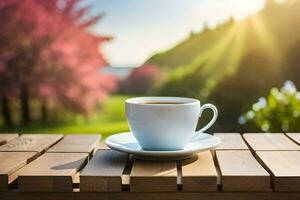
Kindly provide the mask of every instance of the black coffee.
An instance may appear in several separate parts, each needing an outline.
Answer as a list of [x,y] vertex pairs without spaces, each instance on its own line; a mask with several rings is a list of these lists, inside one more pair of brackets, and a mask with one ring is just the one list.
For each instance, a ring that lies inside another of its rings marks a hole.
[[139,104],[185,104],[185,102],[142,102]]

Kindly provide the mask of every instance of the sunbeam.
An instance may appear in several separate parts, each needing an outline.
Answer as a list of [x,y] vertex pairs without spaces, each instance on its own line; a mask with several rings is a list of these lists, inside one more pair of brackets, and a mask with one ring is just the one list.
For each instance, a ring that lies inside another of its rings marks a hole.
[[256,42],[262,43],[265,48],[267,48],[266,51],[270,53],[270,56],[276,61],[280,60],[282,55],[280,48],[275,37],[271,31],[269,30],[264,22],[261,18],[260,15],[258,15],[254,17],[251,17],[251,25],[253,28],[253,29],[257,35],[259,40],[259,41]]

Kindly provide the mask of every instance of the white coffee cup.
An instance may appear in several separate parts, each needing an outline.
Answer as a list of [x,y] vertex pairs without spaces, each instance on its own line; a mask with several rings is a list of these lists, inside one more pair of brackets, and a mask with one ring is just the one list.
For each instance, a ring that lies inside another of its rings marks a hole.
[[[145,150],[162,151],[179,150],[183,149],[188,142],[212,126],[217,118],[218,112],[216,107],[211,104],[204,104],[202,107],[199,100],[191,98],[173,97],[138,97],[125,100],[126,108],[126,115],[131,131],[141,146]],[[199,131],[195,131],[196,129],[197,123],[204,109],[211,109],[214,115],[210,122]]]

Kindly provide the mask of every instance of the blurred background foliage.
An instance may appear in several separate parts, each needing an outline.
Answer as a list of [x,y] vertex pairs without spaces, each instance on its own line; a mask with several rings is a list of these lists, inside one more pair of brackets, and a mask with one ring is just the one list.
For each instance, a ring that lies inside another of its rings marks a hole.
[[[109,41],[111,37],[91,34],[86,30],[102,17],[100,16],[86,20],[87,7],[78,10],[76,0],[62,4],[58,4],[59,0],[52,0],[45,2],[36,0],[22,1],[7,0],[0,4],[0,21],[5,24],[0,32],[0,83],[2,118],[0,118],[1,126],[0,131],[41,132],[60,132],[64,133],[81,132],[101,132],[105,135],[128,130],[124,112],[124,101],[127,97],[149,95],[180,96],[199,98],[202,103],[211,102],[217,106],[220,114],[216,124],[211,128],[209,132],[295,131],[299,130],[299,94],[296,90],[300,85],[300,1],[288,0],[279,3],[273,0],[266,0],[264,9],[254,15],[238,21],[231,18],[214,28],[205,27],[199,32],[191,32],[190,36],[172,48],[155,54],[137,68],[132,69],[128,76],[121,77],[109,76],[100,70],[108,63],[97,46]],[[34,9],[38,10],[24,19],[15,17],[28,15],[15,8]],[[56,31],[47,32],[50,26],[45,28],[46,22],[61,30],[59,35]],[[36,16],[44,16],[43,22],[36,21]],[[207,115],[204,119],[200,121],[199,127],[211,116]],[[90,50],[82,54],[82,48]],[[47,44],[37,43],[44,40]],[[276,89],[286,83],[282,89]],[[16,24],[25,25],[17,28]],[[52,15],[57,17],[48,19]],[[82,43],[86,43],[83,48]]]
[[281,89],[273,88],[270,91],[267,97],[260,97],[258,101],[252,105],[252,109],[247,112],[239,118],[239,124],[254,124],[262,130],[266,132],[282,132],[280,131],[289,132],[296,132],[300,127],[300,93],[295,86],[293,82],[287,81]]
[[300,1],[286,1],[280,4],[270,0],[267,1],[264,9],[255,15],[241,21],[235,21],[231,18],[225,23],[211,30],[207,29],[200,33],[194,33],[187,39],[168,51],[157,54],[150,58],[147,63],[153,64],[161,66],[169,72],[168,77],[156,91],[156,94],[163,95],[171,95],[186,96],[198,98],[205,102],[211,102],[217,105],[220,112],[219,118],[217,123],[212,129],[212,131],[223,131],[227,132],[234,131],[259,131],[262,127],[253,125],[244,126],[238,123],[238,119],[241,114],[247,111],[256,100],[261,96],[265,96],[272,87],[278,87],[283,84],[285,80],[292,80],[298,87],[300,83],[300,20],[299,16],[300,10]]

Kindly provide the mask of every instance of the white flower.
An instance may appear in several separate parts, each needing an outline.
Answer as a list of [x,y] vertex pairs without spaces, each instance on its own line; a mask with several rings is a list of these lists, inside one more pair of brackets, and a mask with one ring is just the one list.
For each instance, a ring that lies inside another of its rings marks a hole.
[[275,98],[279,101],[285,100],[284,99],[284,95],[283,94],[279,92],[279,93],[276,94]]
[[252,111],[249,111],[246,113],[247,119],[253,119],[255,115],[256,114]]
[[262,97],[258,99],[260,100],[259,101],[253,105],[253,110],[255,111],[259,111],[261,109],[266,107],[267,105],[267,103],[266,98]]
[[297,92],[297,88],[296,87],[292,81],[289,80],[285,82],[284,85],[281,89],[281,91],[286,92],[290,94],[293,94]]
[[241,116],[238,118],[238,123],[241,124],[245,124],[246,122],[246,121],[245,117]]

